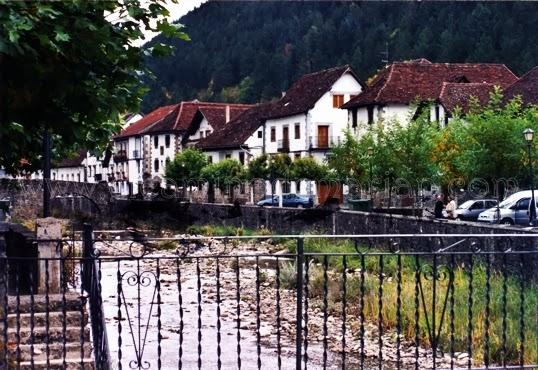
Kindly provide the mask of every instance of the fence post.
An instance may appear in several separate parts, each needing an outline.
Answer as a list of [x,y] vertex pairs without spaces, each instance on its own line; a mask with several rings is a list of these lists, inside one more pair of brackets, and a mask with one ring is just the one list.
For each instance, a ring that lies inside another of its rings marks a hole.
[[2,328],[0,338],[0,369],[8,369],[7,358],[7,323],[8,295],[7,297],[8,289],[8,271],[6,250],[7,246],[5,241],[4,234],[8,229],[0,223],[0,327]]
[[92,272],[92,268],[93,259],[92,261],[93,253],[93,227],[89,224],[85,223],[83,226],[82,240],[83,244],[83,261],[82,280],[83,287],[88,293],[91,286]]
[[302,325],[303,313],[303,284],[304,286],[303,277],[304,253],[304,238],[297,238],[297,257],[296,261],[297,291],[296,320],[296,370],[301,370],[302,366],[302,339],[303,329]]

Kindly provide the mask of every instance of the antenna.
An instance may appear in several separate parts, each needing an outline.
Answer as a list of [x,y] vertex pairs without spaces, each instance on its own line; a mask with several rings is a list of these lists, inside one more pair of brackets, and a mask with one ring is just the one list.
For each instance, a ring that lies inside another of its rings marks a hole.
[[385,42],[385,50],[381,52],[380,53],[382,57],[381,62],[385,64],[386,67],[389,63],[389,55],[388,42]]

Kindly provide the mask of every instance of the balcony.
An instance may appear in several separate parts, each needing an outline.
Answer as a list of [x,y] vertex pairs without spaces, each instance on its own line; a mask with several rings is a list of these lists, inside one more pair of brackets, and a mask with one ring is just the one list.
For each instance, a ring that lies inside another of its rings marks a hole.
[[124,162],[128,160],[127,153],[125,150],[119,150],[118,152],[114,154],[113,159],[115,163]]
[[278,140],[277,145],[277,151],[286,153],[290,151],[289,139],[281,139],[283,140]]
[[312,150],[327,150],[341,143],[341,141],[340,137],[336,136],[312,136],[310,137],[309,138],[309,149]]

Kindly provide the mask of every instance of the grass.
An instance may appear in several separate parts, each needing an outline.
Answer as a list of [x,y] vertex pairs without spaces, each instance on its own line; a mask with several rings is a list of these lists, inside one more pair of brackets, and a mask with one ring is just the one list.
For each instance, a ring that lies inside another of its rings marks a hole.
[[[471,275],[469,264],[459,261],[438,261],[453,268],[453,285],[448,274],[436,282],[435,308],[437,331],[442,315],[443,320],[438,342],[438,349],[449,354],[452,340],[454,352],[467,352],[469,322],[472,326],[472,357],[476,363],[484,363],[487,340],[489,347],[489,362],[502,364],[503,360],[508,364],[517,364],[521,354],[520,330],[523,321],[524,344],[523,360],[527,364],[538,362],[538,287],[536,283],[527,281],[522,285],[519,278],[491,269],[488,282],[485,262],[476,260]],[[349,304],[359,314],[359,296],[364,291],[364,315],[367,322],[378,322],[379,314],[380,282],[382,286],[381,296],[383,324],[385,328],[395,328],[399,325],[405,337],[414,341],[416,334],[422,346],[430,345],[427,318],[431,327],[433,307],[433,281],[426,278],[426,271],[431,270],[431,262],[424,259],[394,254],[381,256],[373,255],[346,257],[346,297]],[[323,297],[325,287],[324,264],[328,265],[328,279],[327,284],[329,308],[342,300],[343,256],[324,257],[315,255],[311,260],[309,294],[313,297]],[[323,239],[306,239],[305,244],[305,253],[357,253],[354,242]],[[416,281],[417,269],[421,272],[422,290]],[[506,328],[506,345],[503,353],[503,324]],[[364,282],[361,286],[361,267],[364,263]],[[523,308],[523,320],[521,314],[521,291],[524,295]],[[418,311],[418,336],[416,330],[415,317]],[[486,319],[486,310],[489,306],[489,325]],[[472,307],[468,298],[472,287]],[[486,291],[489,283],[489,305]],[[443,317],[445,298],[447,299],[446,310]],[[359,247],[359,251],[366,251],[364,247]],[[421,289],[424,296],[424,304],[422,300]],[[440,267],[438,271],[448,271]]]
[[[443,319],[438,342],[438,349],[449,354],[452,344],[454,352],[467,352],[469,347],[468,328],[472,325],[471,345],[472,357],[476,364],[485,362],[486,340],[489,341],[489,363],[517,364],[521,355],[520,333],[523,328],[524,346],[523,359],[526,364],[538,362],[538,287],[536,283],[527,281],[522,285],[519,277],[491,269],[488,283],[485,261],[476,259],[471,275],[468,261],[457,260],[451,268],[453,275],[453,285],[447,277],[436,282],[436,326],[438,331],[441,315]],[[360,306],[359,301],[360,293],[364,293],[364,314],[366,322],[377,323],[379,315],[379,286],[382,281],[382,312],[383,324],[386,329],[394,329],[399,325],[404,336],[413,342],[416,336],[423,347],[428,347],[430,343],[428,332],[427,317],[431,326],[433,301],[433,282],[425,277],[424,271],[431,269],[430,261],[424,258],[418,259],[413,256],[389,255],[380,256],[364,254],[363,260],[359,255],[346,257],[346,297],[353,314],[358,318]],[[359,251],[364,253],[377,251],[347,240],[316,238],[307,238],[304,245],[305,253],[346,253],[355,254]],[[327,290],[330,310],[336,308],[343,298],[342,280],[343,270],[343,256],[328,256],[326,261],[328,268]],[[187,232],[192,234],[234,236],[271,235],[268,229],[256,230],[231,226],[204,225],[200,226],[190,226]],[[309,293],[311,297],[322,297],[325,291],[324,256],[309,256]],[[295,265],[287,262],[280,265],[280,282],[283,289],[295,289],[296,283]],[[292,253],[296,252],[296,239],[276,239],[272,240]],[[424,300],[423,304],[420,286],[416,283],[417,269],[422,271],[421,281]],[[486,307],[489,307],[489,329],[486,328]],[[521,321],[521,292],[524,296],[523,309],[524,315]],[[445,258],[438,264],[451,265],[451,261]],[[503,326],[506,334],[505,349],[503,352]],[[442,316],[445,296],[447,300],[446,311]],[[417,331],[415,318],[417,313],[419,318]],[[486,290],[489,283],[489,305]],[[365,282],[361,285],[361,271]],[[469,295],[472,286],[471,305]]]
[[271,235],[271,232],[267,229],[263,228],[255,229],[246,228],[242,227],[238,227],[230,225],[192,225],[186,228],[186,233],[192,235],[215,236],[244,236],[267,235]]

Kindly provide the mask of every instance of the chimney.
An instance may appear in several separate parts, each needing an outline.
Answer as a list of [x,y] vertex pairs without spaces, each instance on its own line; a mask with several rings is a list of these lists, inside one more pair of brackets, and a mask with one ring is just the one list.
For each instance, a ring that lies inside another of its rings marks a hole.
[[225,116],[225,123],[228,123],[230,120],[230,106],[228,105],[226,105]]

